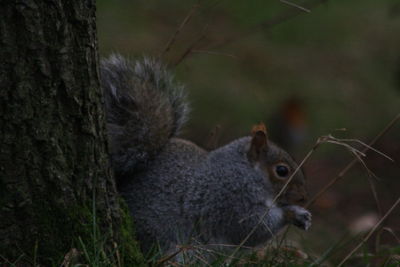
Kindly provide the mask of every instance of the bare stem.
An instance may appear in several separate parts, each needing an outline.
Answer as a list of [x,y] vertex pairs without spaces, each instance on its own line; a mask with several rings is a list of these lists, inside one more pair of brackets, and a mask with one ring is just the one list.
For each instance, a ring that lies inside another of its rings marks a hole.
[[365,244],[372,235],[381,224],[400,202],[400,196],[395,203],[392,206],[386,213],[375,225],[370,231],[361,241],[339,264],[338,267],[342,266],[363,244]]
[[[208,50],[213,49],[224,46],[228,44],[232,43],[260,30],[261,29],[268,29],[288,21],[304,13],[305,10],[309,10],[318,6],[328,1],[329,0],[311,0],[303,4],[303,5],[300,9],[298,5],[296,9],[290,9],[285,12],[278,15],[272,18],[262,22],[254,27],[253,27],[242,33],[228,37],[218,42],[211,44],[207,47],[204,48]],[[284,2],[288,4],[288,0]]]
[[161,57],[165,55],[171,48],[176,39],[179,34],[187,24],[193,16],[196,11],[199,7],[200,6],[199,4],[195,4],[190,10],[180,25],[176,30],[167,43],[165,47],[160,56]]
[[295,3],[285,0],[278,0],[281,2],[290,6],[296,7],[297,8],[305,12],[310,13],[311,11],[311,10],[301,6]]
[[[355,155],[354,159],[340,171],[338,175],[322,188],[306,205],[305,207],[309,207],[311,205],[323,194],[329,189],[338,181],[344,177],[344,176],[359,160],[356,155]],[[388,132],[400,119],[400,114],[397,114],[395,118],[390,122],[387,125],[362,151],[362,153],[366,153],[370,148],[372,146]]]

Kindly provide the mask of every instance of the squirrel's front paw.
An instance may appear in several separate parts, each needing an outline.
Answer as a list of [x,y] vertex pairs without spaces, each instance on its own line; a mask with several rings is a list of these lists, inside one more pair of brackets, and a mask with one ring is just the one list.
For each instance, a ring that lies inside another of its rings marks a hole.
[[289,222],[298,227],[304,230],[308,230],[308,229],[311,225],[311,220],[312,216],[310,212],[303,208],[299,206],[288,206],[286,209],[286,217],[288,221]]

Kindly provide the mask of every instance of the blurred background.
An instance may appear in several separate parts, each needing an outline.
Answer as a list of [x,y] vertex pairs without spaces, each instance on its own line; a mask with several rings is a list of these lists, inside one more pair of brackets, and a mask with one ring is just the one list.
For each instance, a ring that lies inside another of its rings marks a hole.
[[[162,58],[176,74],[177,80],[186,85],[192,109],[190,120],[181,135],[210,150],[249,133],[253,124],[264,121],[267,125],[271,139],[292,153],[299,162],[304,157],[320,136],[330,134],[337,138],[356,139],[368,143],[400,113],[400,2],[396,0],[279,1],[199,0],[97,0],[98,35],[101,57],[116,52],[133,58],[145,55]],[[327,261],[336,262],[357,244],[357,236],[371,228],[400,196],[400,121],[392,126],[373,146],[392,158],[394,163],[374,152],[368,152],[364,159],[366,165],[377,177],[370,176],[364,166],[358,163],[338,182],[311,206],[314,223],[312,229],[297,240],[308,254],[317,258],[330,250]],[[314,195],[340,172],[355,157],[343,146],[332,144],[321,144],[304,166],[308,180],[310,196]],[[378,262],[388,255],[400,255],[400,206],[390,215],[372,237],[364,249]],[[331,250],[341,240],[350,241],[340,246],[341,250]],[[362,146],[353,142],[355,148],[362,150]]]

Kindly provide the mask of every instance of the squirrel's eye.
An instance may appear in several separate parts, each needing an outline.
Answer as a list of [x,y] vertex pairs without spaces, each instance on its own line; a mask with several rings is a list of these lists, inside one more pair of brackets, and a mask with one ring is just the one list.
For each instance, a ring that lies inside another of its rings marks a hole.
[[288,176],[289,172],[289,170],[287,166],[283,165],[278,165],[275,167],[275,171],[278,176],[284,178]]

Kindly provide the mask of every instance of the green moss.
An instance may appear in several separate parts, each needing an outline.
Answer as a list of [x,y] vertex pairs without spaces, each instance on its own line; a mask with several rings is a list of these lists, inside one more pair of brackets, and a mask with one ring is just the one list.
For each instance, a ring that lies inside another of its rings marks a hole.
[[[111,235],[100,231],[101,219],[104,216],[94,214],[93,210],[87,206],[80,209],[74,209],[74,211],[71,215],[75,220],[84,222],[74,231],[76,234],[74,241],[75,247],[77,247],[83,252],[86,259],[86,263],[92,266],[145,266],[145,262],[139,246],[135,238],[135,232],[133,220],[125,203],[121,198],[120,201],[120,220],[118,225],[114,225],[114,238],[111,238]],[[76,245],[77,237],[80,244]]]
[[146,265],[142,254],[139,246],[135,238],[135,233],[134,224],[125,201],[121,199],[120,204],[121,210],[120,215],[121,213],[122,220],[120,228],[120,247],[123,261],[124,265],[129,266],[142,266]]
[[38,227],[35,243],[37,243],[37,255],[32,255],[40,262],[53,265],[61,262],[67,253],[73,248],[77,248],[78,246],[77,239],[80,238],[86,242],[92,241],[93,215],[88,205],[83,205],[81,206],[75,205],[66,209],[60,209],[56,204],[50,205],[46,201],[46,205],[40,205],[40,202],[34,202],[38,203],[34,209]]
[[[112,238],[111,231],[109,232],[101,227],[104,216],[93,211],[92,203],[81,204],[81,206],[75,205],[66,209],[60,209],[60,206],[55,203],[50,205],[45,201],[35,201],[34,212],[34,216],[37,221],[38,228],[36,233],[32,235],[32,240],[26,242],[26,248],[21,248],[26,256],[22,261],[34,265],[36,262],[45,264],[47,266],[59,266],[66,254],[74,248],[78,250],[82,255],[79,259],[79,263],[94,266],[145,266],[145,261],[135,238],[135,233],[134,224],[125,203],[121,200],[120,217],[120,225],[114,225],[114,238]],[[35,244],[34,249],[32,249],[32,244]]]

